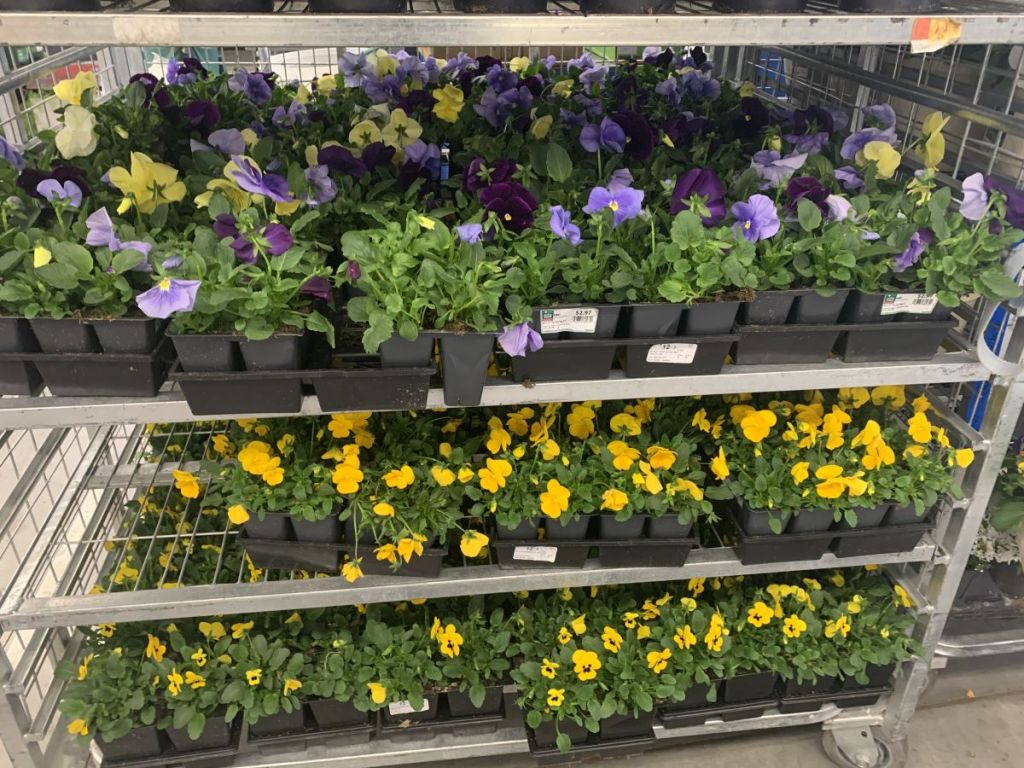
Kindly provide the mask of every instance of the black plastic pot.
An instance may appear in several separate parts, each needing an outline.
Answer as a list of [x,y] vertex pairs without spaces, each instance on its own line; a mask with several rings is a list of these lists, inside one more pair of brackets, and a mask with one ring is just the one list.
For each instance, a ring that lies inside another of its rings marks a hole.
[[[667,702],[659,707],[660,716],[675,712],[715,706],[719,699],[719,690],[721,686],[721,680],[714,680],[709,684],[703,684],[693,683],[686,691],[684,697],[681,701]],[[709,702],[708,697],[713,687],[715,694],[715,702]]]
[[630,306],[628,310],[628,326],[627,333],[629,338],[651,338],[676,336],[684,308],[684,304],[672,303],[652,303],[650,304],[635,304]]
[[915,506],[912,502],[908,504],[901,506],[893,504],[883,522],[883,526],[896,526],[912,524],[921,522],[927,518],[929,510],[926,509],[921,515],[917,515]]
[[681,336],[708,336],[728,334],[733,328],[741,302],[737,301],[724,301],[720,302],[700,302],[690,305],[684,312],[679,330]]
[[95,353],[100,351],[99,342],[91,325],[87,322],[69,318],[57,319],[36,317],[29,322],[42,352],[51,354],[70,353]]
[[86,12],[100,11],[99,0],[0,0],[0,11],[36,11],[40,12],[59,11]]
[[615,356],[617,345],[615,341],[547,340],[539,351],[529,352],[524,356],[511,358],[513,379],[518,382],[527,380],[538,382],[576,380],[600,380],[608,378]]
[[939,321],[921,321],[884,324],[864,324],[848,327],[841,335],[836,346],[836,352],[847,362],[872,362],[896,360],[929,360],[934,357],[947,334],[954,324],[953,320]]
[[300,733],[305,730],[305,723],[304,708],[301,706],[289,713],[281,711],[273,715],[260,717],[258,721],[249,725],[249,736],[255,738],[275,736],[290,733]]
[[252,538],[266,540],[289,541],[293,540],[292,527],[293,520],[289,514],[278,512],[266,513],[264,519],[260,520],[256,514],[252,514],[242,528],[246,535]]
[[359,711],[351,702],[343,702],[333,699],[317,699],[307,700],[307,705],[317,725],[320,730],[329,730],[361,725],[365,725],[368,720],[368,713]]
[[826,531],[832,528],[835,521],[832,509],[808,509],[798,511],[792,515],[790,523],[786,530],[791,533],[802,533]]
[[991,577],[1004,596],[1011,599],[1016,599],[1024,597],[1024,573],[1019,562],[1012,563],[993,563],[989,570]]
[[291,517],[291,524],[296,540],[300,542],[335,543],[341,543],[343,535],[343,526],[338,516],[332,513],[329,517],[318,521],[309,521],[296,517]]
[[775,685],[776,673],[769,671],[739,674],[724,680],[722,686],[722,702],[727,703],[737,703],[765,698],[771,695]]
[[837,289],[831,296],[826,297],[821,295],[812,289],[803,291],[796,296],[789,320],[791,324],[832,324],[836,323],[843,308],[849,293],[848,288]]
[[766,326],[742,325],[735,328],[738,338],[735,354],[736,365],[759,364],[808,364],[823,363],[827,358],[841,332],[840,326],[822,325],[788,325]]
[[840,322],[857,324],[890,322],[895,320],[896,314],[882,314],[882,308],[887,294],[883,292],[866,292],[859,290],[851,290],[840,315]]
[[417,722],[432,720],[437,717],[438,709],[438,693],[424,693],[424,707],[418,711],[409,711],[411,708],[408,702],[393,702],[381,710],[384,722],[388,724],[398,724],[406,721]]
[[787,322],[795,297],[803,293],[799,290],[759,291],[752,300],[741,305],[737,315],[737,322],[741,324],[758,325],[783,325]]
[[661,539],[605,540],[597,542],[598,560],[602,566],[614,568],[636,567],[683,567],[697,540],[691,538]]
[[1000,602],[1001,594],[991,575],[987,570],[983,571],[965,570],[955,597],[957,603],[966,604],[990,602]]
[[400,13],[408,11],[408,0],[308,0],[308,8],[311,13],[351,13],[355,14],[388,13]]
[[832,552],[838,557],[861,557],[882,554],[910,551],[916,547],[930,527],[929,523],[918,523],[913,525],[895,526],[863,530],[859,529],[834,532],[836,535],[831,545]]
[[799,683],[796,678],[791,678],[782,682],[780,694],[785,698],[791,698],[831,692],[837,688],[837,680],[835,676],[821,676],[815,679],[807,679]]
[[749,13],[767,12],[772,13],[792,13],[802,11],[806,6],[806,0],[714,0],[713,6],[716,11],[731,11]]
[[636,339],[623,342],[625,352],[623,367],[627,378],[642,378],[668,376],[716,375],[720,373],[730,350],[737,336],[715,336],[676,337],[671,340],[661,339]]
[[738,508],[739,512],[738,521],[744,532],[750,536],[774,535],[770,522],[773,517],[781,519],[782,530],[787,530],[789,515],[779,515],[768,510],[759,510],[750,508],[747,504],[741,503]]
[[891,508],[890,504],[886,503],[872,508],[861,508],[855,510],[857,521],[856,526],[852,526],[846,521],[845,516],[841,519],[838,525],[838,530],[847,530],[876,528],[880,526]]
[[100,736],[96,735],[96,741],[104,755],[104,762],[126,761],[159,756],[165,747],[155,724],[134,729],[124,736],[111,742],[107,742]]
[[557,568],[578,569],[583,567],[590,551],[595,542],[587,540],[579,541],[540,541],[528,539],[520,540],[500,540],[493,542],[499,566],[506,569]]
[[449,406],[479,406],[495,339],[493,334],[481,333],[453,334],[447,333],[440,336],[444,397],[444,403]]
[[537,539],[540,522],[539,518],[530,518],[520,523],[514,527],[507,527],[497,523],[495,527],[497,539],[516,540],[533,540]]
[[891,685],[896,668],[896,664],[894,662],[887,665],[868,664],[865,670],[868,680],[867,685],[862,685],[856,681],[856,679],[851,677],[843,681],[842,690],[855,690],[863,688],[880,687]]
[[224,334],[180,334],[171,336],[182,370],[186,372],[213,372],[240,371],[244,367],[238,346],[238,337]]
[[573,744],[583,744],[587,739],[589,734],[586,728],[570,720],[565,720],[559,724],[557,730],[554,722],[544,722],[533,730],[533,739],[536,745],[541,748],[551,748],[556,746],[558,733],[560,732],[568,736]]
[[341,562],[340,557],[341,550],[338,545],[251,538],[243,532],[239,539],[255,567],[263,569],[303,570],[313,572],[322,572],[336,575]]
[[743,565],[752,565],[800,560],[816,560],[821,558],[827,550],[835,537],[835,532],[828,531],[817,533],[812,533],[751,536],[741,532],[735,545],[737,556]]
[[105,320],[93,320],[91,323],[103,353],[136,354],[145,354],[151,351],[157,344],[165,323],[152,318],[140,317],[130,317]]
[[565,523],[560,519],[546,519],[544,523],[546,535],[545,540],[557,541],[585,539],[593,516],[583,515],[577,519]]
[[373,556],[372,548],[368,548],[364,545],[360,547],[342,547],[351,557],[362,557],[361,569],[367,575],[403,576],[410,577],[437,578],[440,574],[444,559],[448,553],[447,547],[432,547],[427,541],[422,555],[414,556],[408,563],[401,559],[396,567],[386,561],[378,560]]
[[239,341],[239,348],[246,370],[253,371],[296,371],[302,369],[305,355],[306,337],[302,334],[277,334],[265,340],[253,341],[244,339]]
[[[350,544],[358,543],[363,544],[373,544],[375,540],[372,527],[361,519],[360,513],[353,508],[350,515],[343,523],[344,541]],[[356,533],[357,526],[359,530],[358,537]]]
[[936,0],[893,0],[889,2],[885,0],[840,0],[839,5],[840,10],[856,13],[884,13],[889,14],[930,12],[939,9],[942,4]]
[[40,349],[31,328],[29,321],[23,318],[13,317],[0,317],[0,353],[36,352]]
[[609,540],[634,539],[640,538],[643,534],[644,526],[648,519],[647,515],[634,515],[624,521],[617,521],[613,514],[600,514],[598,518],[598,538]]
[[[426,367],[431,365],[432,361],[434,345],[434,336],[428,333],[421,332],[416,339],[409,341],[397,334],[381,344],[379,351],[382,368],[405,368]],[[403,7],[406,0],[402,0]]]
[[210,12],[239,13],[268,13],[274,11],[274,0],[170,0],[170,7],[172,11],[201,13]]
[[31,363],[16,361],[10,362],[0,361],[0,395],[33,396],[37,395],[43,388],[43,380],[36,367]]
[[301,409],[303,392],[301,371],[236,371],[214,372],[186,372],[176,369],[170,372],[170,378],[178,383],[193,414],[198,415],[230,415],[260,413],[279,414],[295,414]]
[[647,527],[647,535],[649,539],[683,538],[689,536],[693,526],[693,522],[680,523],[677,515],[670,511],[662,517],[649,519]]
[[[53,395],[68,397],[93,396],[128,397],[150,397],[156,394],[166,379],[172,356],[171,345],[165,341],[149,354],[141,355],[102,354],[96,353],[23,354],[21,362],[31,362]],[[6,357],[0,354],[0,362]]]
[[431,378],[436,371],[432,364],[422,367],[388,368],[378,365],[374,356],[362,355],[338,355],[333,358],[332,367],[320,370],[302,371],[302,378],[310,380],[323,412],[345,412],[371,410],[417,410],[426,407]]
[[458,718],[497,714],[502,710],[503,692],[502,686],[490,686],[485,689],[485,698],[479,707],[474,706],[467,692],[455,690],[448,691],[446,695],[449,713],[454,717]]
[[[607,304],[596,304],[578,305],[568,304],[533,309],[531,326],[546,339],[576,339],[585,340],[613,338],[616,334],[622,309],[621,305]],[[592,313],[596,312],[596,320],[591,320],[594,331],[565,330],[574,326],[569,322],[577,315],[579,310],[587,310],[587,317],[592,317]]]
[[228,746],[232,739],[232,724],[224,721],[224,709],[207,715],[203,731],[195,741],[189,737],[187,727],[166,729],[166,734],[177,752],[191,752],[201,750],[221,749]]
[[635,717],[631,714],[615,714],[600,721],[600,735],[602,739],[617,739],[644,736],[650,733],[653,726],[654,711],[650,712],[641,712]]

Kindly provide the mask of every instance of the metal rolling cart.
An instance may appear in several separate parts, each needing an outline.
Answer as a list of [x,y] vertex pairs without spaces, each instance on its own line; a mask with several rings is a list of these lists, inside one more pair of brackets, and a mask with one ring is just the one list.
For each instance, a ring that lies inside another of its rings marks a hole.
[[[723,77],[751,80],[767,96],[798,107],[814,100],[856,109],[882,100],[892,104],[905,135],[935,108],[951,114],[944,178],[951,185],[978,169],[1024,183],[1024,121],[1017,114],[1024,54],[1024,5],[984,0],[956,4],[957,41],[931,54],[910,54],[909,42],[922,29],[913,16],[845,16],[830,3],[813,0],[806,14],[756,17],[715,14],[709,0],[678,2],[675,16],[582,16],[573,2],[552,2],[546,15],[497,17],[455,15],[448,0],[413,0],[403,16],[312,16],[300,0],[279,1],[276,14],[261,16],[170,15],[163,0],[112,0],[101,14],[0,14],[0,41],[9,47],[0,58],[0,131],[11,141],[31,145],[33,135],[53,124],[52,71],[87,66],[99,75],[102,95],[124,85],[132,73],[160,65],[161,51],[191,47],[209,64],[270,66],[287,78],[308,78],[332,69],[343,47],[439,46],[496,50],[507,56],[522,52],[575,52],[582,46],[705,45]],[[340,577],[249,581],[247,572],[220,562],[199,581],[190,578],[187,561],[176,573],[164,567],[162,587],[92,595],[91,584],[121,556],[103,545],[132,537],[148,563],[166,546],[186,548],[197,543],[195,531],[142,536],[124,502],[151,487],[170,484],[171,470],[183,466],[173,453],[148,451],[146,423],[166,423],[177,438],[199,446],[210,439],[209,417],[194,417],[180,393],[171,386],[152,399],[0,398],[0,471],[13,482],[0,489],[0,736],[15,768],[58,768],[100,763],[98,758],[70,745],[56,713],[62,685],[54,676],[55,664],[78,653],[76,626],[248,611],[266,611],[551,587],[639,582],[834,567],[836,558],[744,567],[727,547],[702,548],[683,568],[647,568],[508,571],[489,564],[443,574],[438,580],[370,576],[353,585]],[[496,383],[485,390],[484,405],[907,384],[928,391],[948,429],[980,454],[963,481],[965,500],[944,499],[934,531],[910,552],[843,562],[844,566],[880,562],[914,599],[919,612],[915,632],[926,652],[899,672],[893,693],[874,707],[784,715],[772,709],[762,717],[675,730],[654,729],[659,741],[821,723],[825,750],[837,765],[876,768],[903,763],[912,714],[924,689],[955,593],[1024,401],[1024,379],[992,375],[976,353],[985,307],[963,306],[960,329],[932,361],[918,362],[733,367],[711,377],[569,382],[528,387]],[[480,736],[443,736],[413,745],[374,742],[353,747],[326,740],[300,753],[251,746],[238,756],[235,766],[386,766],[524,752],[529,748],[521,727]],[[979,387],[987,393],[988,410],[976,428],[960,414]],[[215,544],[236,534],[227,530],[202,534]],[[304,401],[303,414],[318,414],[315,398]],[[441,391],[431,391],[430,406],[442,407]],[[1021,359],[1020,345],[1011,340],[1011,359]],[[200,498],[184,514],[199,516]]]

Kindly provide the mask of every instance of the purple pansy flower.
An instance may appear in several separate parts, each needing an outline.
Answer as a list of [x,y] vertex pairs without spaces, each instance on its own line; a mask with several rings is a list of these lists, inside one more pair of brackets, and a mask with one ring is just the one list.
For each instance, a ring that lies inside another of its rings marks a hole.
[[638,161],[646,161],[652,153],[656,142],[656,133],[647,118],[636,112],[618,112],[611,115],[612,119],[621,127],[625,135],[624,152],[626,156]]
[[[113,223],[106,208],[100,208],[89,216],[86,220],[87,231],[86,244],[92,246],[107,247],[111,252],[115,253],[125,250],[135,250],[147,256],[153,247],[150,243],[143,241],[131,241],[121,242],[114,232]],[[147,264],[143,271],[149,271]]]
[[62,184],[54,179],[45,179],[38,184],[36,189],[37,193],[51,203],[60,200],[67,203],[72,207],[77,209],[81,207],[83,196],[82,191],[74,181],[66,181]]
[[609,71],[607,67],[602,66],[588,69],[580,73],[579,78],[580,83],[584,86],[584,90],[588,93],[592,92],[594,87],[602,84],[605,80]]
[[280,256],[289,250],[293,245],[293,239],[289,229],[281,223],[270,223],[265,227],[261,233],[261,238],[265,241],[268,251],[271,256]]
[[871,105],[862,108],[863,115],[878,126],[884,129],[891,129],[895,127],[896,121],[896,114],[892,106],[888,104],[882,103],[883,104]]
[[823,215],[828,213],[829,209],[826,201],[830,193],[815,177],[807,176],[800,176],[790,180],[786,189],[788,199],[787,208],[791,211],[796,211],[799,201],[805,198],[815,203]]
[[872,141],[883,141],[892,145],[896,144],[897,139],[894,129],[888,128],[883,130],[875,127],[867,127],[850,134],[844,141],[840,150],[840,156],[845,160],[854,160],[861,149]]
[[834,177],[840,182],[846,190],[853,191],[864,188],[865,184],[863,177],[859,171],[851,166],[844,166],[834,170]]
[[361,269],[358,263],[354,261],[348,261],[346,267],[346,273],[349,279],[354,282],[361,278]]
[[745,202],[736,202],[731,209],[731,213],[737,219],[736,229],[748,241],[755,242],[773,237],[779,231],[781,224],[774,202],[769,197],[759,194],[754,194]]
[[146,93],[145,103],[148,104],[151,97],[154,91],[159,84],[159,78],[147,72],[145,73],[138,73],[130,77],[129,81],[129,85],[136,83],[141,83]]
[[249,73],[243,68],[239,68],[228,81],[228,87],[231,91],[244,94],[249,100],[258,105],[264,104],[270,100],[272,93],[271,85],[264,73]]
[[839,195],[829,194],[825,201],[829,214],[829,218],[834,221],[843,221],[853,218],[855,214],[852,204],[845,198]]
[[705,226],[713,226],[722,221],[726,214],[725,195],[725,188],[721,181],[711,169],[703,168],[695,168],[688,171],[677,180],[673,191],[670,212],[674,215],[690,208],[689,200],[696,195],[703,198],[710,215],[701,219]]
[[235,128],[213,131],[207,138],[208,143],[219,152],[229,155],[242,155],[245,151],[245,141],[240,131]]
[[587,204],[582,211],[591,214],[597,214],[607,208],[613,212],[613,226],[617,226],[626,221],[634,218],[640,214],[644,195],[644,191],[626,187],[619,187],[613,190],[605,187],[594,187],[590,192]]
[[[236,183],[244,190],[254,194],[261,194],[276,202],[290,202],[294,199],[290,192],[287,181],[284,177],[274,174],[261,172],[254,164],[245,157],[240,155],[233,155],[232,160],[237,167],[231,174]],[[321,157],[325,150],[321,150]]]
[[624,149],[626,136],[622,127],[609,117],[604,117],[599,125],[589,124],[582,129],[580,136],[580,143],[587,152],[595,153],[601,149],[614,152],[621,153]]
[[396,153],[396,149],[385,145],[381,142],[375,142],[363,148],[359,161],[365,173],[379,167],[389,165]]
[[158,284],[136,297],[136,303],[140,310],[148,317],[160,319],[166,319],[176,312],[187,312],[192,310],[201,281],[195,280],[186,280],[164,277]]
[[12,166],[20,172],[25,168],[25,162],[23,156],[15,147],[0,136],[0,158]]
[[913,233],[904,251],[893,259],[893,271],[899,273],[903,272],[917,263],[920,259],[927,246],[932,243],[934,235],[931,230],[927,228],[922,228]]
[[164,259],[161,264],[162,269],[167,270],[175,269],[181,266],[183,262],[183,257],[175,255]]
[[326,301],[332,300],[332,291],[330,282],[325,277],[316,276],[308,278],[300,289],[299,293]]
[[741,136],[750,138],[758,135],[762,129],[770,123],[770,114],[767,108],[759,98],[753,97],[742,97],[740,105],[741,113],[737,121],[737,131]]
[[310,192],[306,200],[307,204],[314,207],[331,201],[336,198],[338,191],[336,186],[330,175],[330,169],[325,165],[316,164],[306,169],[304,173]]
[[208,73],[199,60],[193,57],[185,57],[180,61],[173,59],[168,60],[165,79],[168,83],[174,85],[182,85],[193,84],[199,79],[206,79]]
[[482,158],[474,158],[468,165],[463,174],[463,189],[472,192],[477,192],[492,183],[499,183],[511,180],[514,173],[519,169],[514,160],[504,158],[500,158],[490,165]]
[[975,173],[963,180],[962,187],[963,198],[959,210],[966,219],[976,222],[983,218],[988,209],[988,192],[986,188],[984,175],[980,173]]
[[1013,184],[1004,181],[993,176],[985,176],[985,189],[989,192],[996,190],[1002,193],[1006,198],[1006,208],[1005,221],[1012,227],[1019,229],[1024,229],[1024,191],[1015,188]]
[[616,170],[611,173],[607,186],[613,191],[618,188],[631,186],[634,180],[631,172],[626,168],[622,168]]
[[819,132],[808,134],[786,134],[785,139],[793,145],[795,152],[807,155],[811,155],[820,154],[829,141],[831,135],[827,132]]
[[278,128],[293,127],[297,124],[304,125],[308,122],[306,106],[294,98],[290,105],[286,108],[283,106],[278,106],[273,113],[271,120],[272,124]]
[[480,242],[483,236],[483,226],[479,223],[466,223],[456,227],[456,231],[461,241],[471,245]]
[[219,109],[213,102],[201,99],[192,101],[187,105],[185,110],[192,126],[202,131],[208,131],[220,122],[221,118],[221,114]]
[[498,338],[498,343],[506,353],[513,357],[524,357],[527,351],[534,352],[544,347],[544,341],[540,334],[532,328],[529,324],[524,322],[513,326],[506,326],[504,331]]
[[561,206],[552,206],[550,210],[550,218],[549,225],[552,232],[558,237],[567,241],[574,246],[578,245],[582,242],[581,232],[578,226],[572,224],[570,214]]
[[[325,165],[333,172],[340,172],[359,180],[367,171],[367,158],[372,147],[377,146],[383,147],[383,144],[377,143],[377,145],[370,145],[364,149],[362,158],[356,158],[351,151],[344,147],[338,146],[330,146],[322,148],[318,154],[318,164]],[[387,160],[393,157],[395,152],[394,148],[387,148],[391,150]]]
[[485,74],[484,78],[488,86],[497,93],[501,93],[517,86],[519,78],[515,73],[505,69],[498,64],[489,68]]
[[751,167],[755,169],[758,177],[773,186],[778,187],[785,183],[806,163],[807,154],[795,154],[783,157],[780,152],[773,150],[763,150],[754,154],[751,161]]
[[230,246],[234,251],[237,259],[245,263],[251,264],[256,262],[256,256],[253,244],[246,238],[241,235],[234,216],[227,214],[221,214],[216,217],[212,225],[213,232],[221,239],[232,238]]
[[531,192],[518,182],[512,181],[494,184],[479,192],[479,199],[487,211],[494,213],[506,229],[515,232],[521,232],[532,225],[535,212],[538,206],[537,202]]

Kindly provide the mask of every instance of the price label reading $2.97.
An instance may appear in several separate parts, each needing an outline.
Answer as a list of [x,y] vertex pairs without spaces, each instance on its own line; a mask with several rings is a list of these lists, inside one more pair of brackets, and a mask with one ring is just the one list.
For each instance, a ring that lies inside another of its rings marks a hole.
[[576,332],[581,333],[592,333],[596,331],[599,313],[599,309],[595,307],[574,307],[576,308],[543,309],[540,314],[540,333]]

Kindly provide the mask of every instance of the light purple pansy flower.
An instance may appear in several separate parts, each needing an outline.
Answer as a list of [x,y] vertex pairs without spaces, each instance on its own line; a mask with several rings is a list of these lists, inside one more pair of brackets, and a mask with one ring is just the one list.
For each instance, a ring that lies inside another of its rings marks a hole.
[[751,161],[751,166],[761,179],[776,187],[782,186],[791,178],[796,171],[803,167],[807,158],[807,154],[796,154],[784,157],[776,150],[763,150],[754,154]]
[[245,151],[246,146],[245,141],[240,131],[234,128],[217,130],[210,133],[207,139],[210,145],[219,152],[230,155],[242,155]]
[[785,139],[793,145],[795,152],[810,155],[820,154],[829,141],[831,135],[827,132],[819,132],[810,134],[786,134]]
[[755,242],[773,237],[779,231],[781,224],[775,204],[769,197],[759,194],[754,194],[747,201],[735,203],[731,209],[731,214],[737,219],[736,229],[748,241]]
[[825,202],[828,207],[830,220],[835,221],[844,221],[854,217],[855,213],[852,204],[845,198],[838,195],[831,194],[826,198]]
[[985,177],[981,172],[973,174],[965,179],[962,184],[962,190],[963,198],[959,210],[962,216],[971,221],[979,221],[987,212],[989,203],[987,190],[985,184]]
[[621,168],[612,172],[607,185],[610,190],[615,190],[624,187],[631,186],[634,180],[632,174],[628,168]]
[[479,223],[466,223],[456,227],[456,231],[461,241],[470,245],[478,243],[482,239],[483,233],[483,226]]
[[582,209],[589,214],[597,214],[607,208],[613,212],[613,226],[617,226],[626,221],[634,218],[641,213],[644,191],[628,187],[624,187],[613,190],[603,187],[594,187],[590,192],[587,205]]
[[288,187],[288,182],[284,177],[268,173],[264,174],[245,157],[233,154],[232,159],[238,169],[232,172],[232,176],[238,185],[244,190],[254,194],[261,194],[276,202],[292,202],[293,198]]
[[0,158],[12,166],[20,172],[25,168],[25,161],[21,153],[15,147],[0,136]]
[[[106,209],[101,207],[86,219],[87,233],[86,244],[95,247],[107,247],[111,252],[115,253],[125,250],[135,250],[147,257],[152,248],[152,244],[144,241],[131,241],[121,242],[114,232],[112,221]],[[140,264],[141,271],[151,271],[147,262],[144,267]]]
[[626,136],[622,127],[610,118],[604,117],[599,125],[589,124],[582,129],[580,136],[580,143],[587,152],[596,153],[601,149],[621,153],[624,149]]
[[164,259],[161,265],[162,269],[167,270],[175,269],[183,264],[183,260],[181,256],[172,256]]
[[148,317],[160,319],[167,319],[174,313],[191,311],[195,303],[196,294],[201,283],[199,280],[186,280],[164,277],[158,284],[136,297],[137,306]]
[[851,166],[844,166],[835,169],[834,174],[835,178],[840,181],[845,189],[851,191],[862,189],[865,185],[863,177],[859,171]]
[[844,140],[839,155],[845,160],[854,160],[860,150],[869,143],[875,141],[884,141],[892,145],[896,144],[897,139],[894,129],[888,128],[883,130],[875,127],[867,127],[853,133]]
[[330,175],[330,167],[320,164],[309,167],[303,172],[309,186],[310,194],[307,198],[306,203],[314,207],[332,201],[338,194],[337,187]]
[[524,357],[527,351],[535,352],[544,347],[544,341],[540,334],[532,328],[529,324],[524,322],[513,326],[507,326],[502,334],[498,336],[498,343],[506,353],[513,357]]
[[864,116],[881,127],[887,129],[895,128],[896,120],[896,114],[892,106],[888,104],[882,103],[883,104],[872,105],[862,108],[862,112]]
[[66,203],[75,208],[80,208],[83,200],[83,193],[80,187],[72,181],[66,181],[62,184],[55,179],[45,179],[37,185],[36,192],[52,204],[58,200]]
[[920,259],[926,248],[933,240],[934,235],[930,229],[923,228],[916,231],[911,237],[907,246],[902,253],[893,258],[893,271],[899,273],[903,272],[916,264]]
[[561,206],[552,206],[550,210],[551,215],[549,225],[552,232],[558,237],[567,241],[574,246],[578,245],[582,242],[581,232],[578,226],[572,224],[570,214]]
[[242,67],[235,72],[228,81],[228,89],[237,93],[242,93],[252,102],[259,105],[264,104],[270,100],[272,93],[271,87],[266,77],[258,73],[250,73]]

